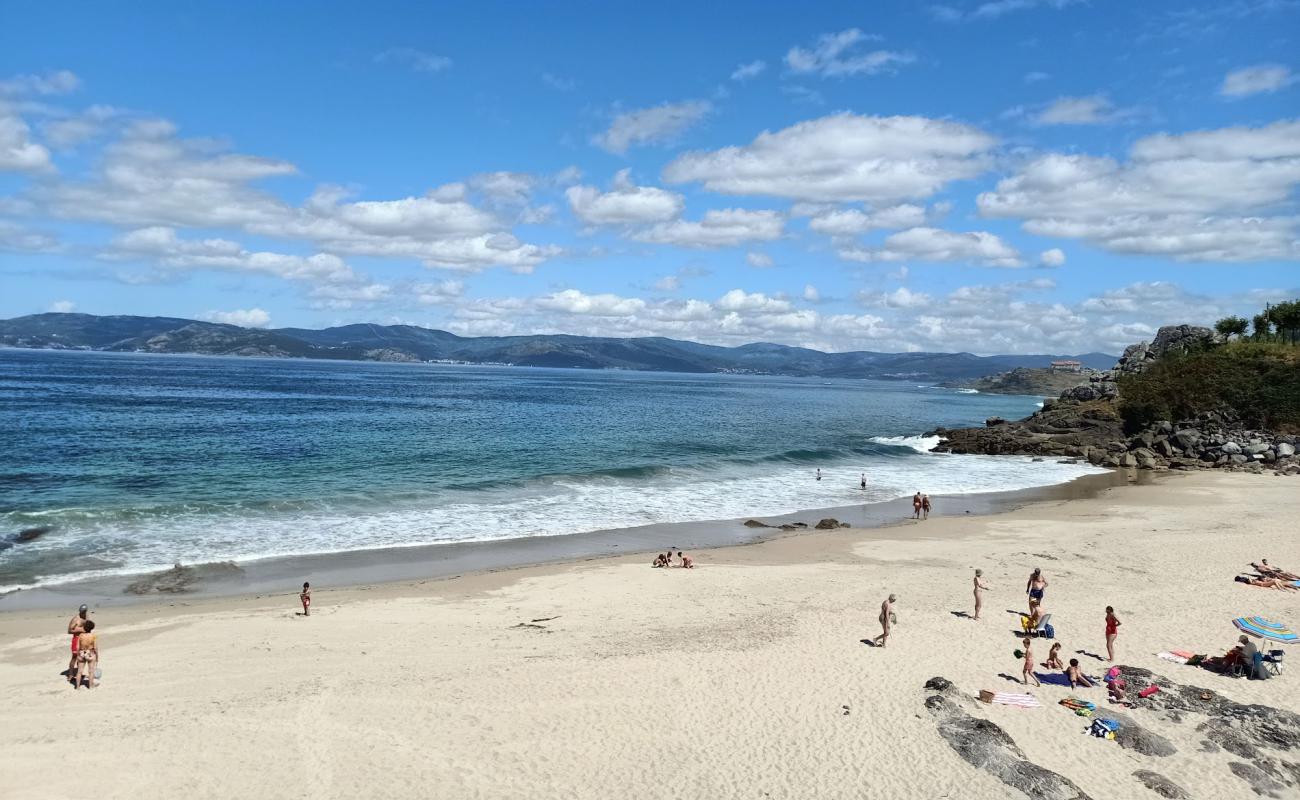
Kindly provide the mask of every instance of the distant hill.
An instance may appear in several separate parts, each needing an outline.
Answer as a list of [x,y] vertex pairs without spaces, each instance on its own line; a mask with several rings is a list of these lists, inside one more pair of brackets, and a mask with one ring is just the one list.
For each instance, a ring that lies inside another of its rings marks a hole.
[[0,346],[30,348],[383,361],[434,361],[525,366],[716,373],[722,372],[802,376],[912,380],[929,382],[969,379],[1023,367],[1042,367],[1052,360],[1069,358],[1100,369],[1108,368],[1117,358],[1106,354],[976,356],[969,353],[833,353],[769,343],[724,347],[658,337],[621,338],[556,335],[493,337],[461,337],[449,332],[406,325],[357,324],[318,330],[291,328],[263,330],[177,318],[46,313],[0,321]]
[[1064,391],[1089,380],[1090,374],[1095,374],[1095,370],[1088,369],[1083,372],[1055,371],[1049,368],[1020,367],[1006,372],[974,379],[945,382],[945,386],[976,389],[982,393],[1044,396],[1055,397]]

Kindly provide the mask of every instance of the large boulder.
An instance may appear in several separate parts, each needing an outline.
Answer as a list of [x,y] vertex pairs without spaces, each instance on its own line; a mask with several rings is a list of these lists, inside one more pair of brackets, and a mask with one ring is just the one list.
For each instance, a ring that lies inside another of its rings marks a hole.
[[1177,447],[1185,451],[1189,452],[1194,450],[1202,437],[1202,433],[1197,428],[1185,428],[1172,433],[1172,438]]
[[1230,455],[1237,455],[1243,453],[1243,448],[1236,441],[1227,441],[1222,444],[1220,449],[1225,454]]
[[1156,360],[1170,353],[1180,353],[1199,350],[1215,343],[1215,334],[1210,328],[1190,325],[1171,325],[1160,328],[1150,346],[1151,357]]
[[1276,452],[1278,457],[1281,458],[1289,457],[1295,455],[1296,450],[1294,445],[1286,442],[1282,442],[1276,445]]

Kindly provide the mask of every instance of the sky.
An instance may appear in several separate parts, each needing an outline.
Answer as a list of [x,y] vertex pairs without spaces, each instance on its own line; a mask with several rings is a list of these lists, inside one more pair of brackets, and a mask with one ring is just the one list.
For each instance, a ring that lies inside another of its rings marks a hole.
[[423,325],[466,335],[555,333],[671,337],[718,344],[769,341],[828,350],[1114,353],[1169,323],[1205,323],[1300,295],[1300,45],[1300,0],[1219,0],[1201,3],[1017,0],[821,3],[717,2],[195,3],[79,4],[9,2],[0,29],[0,318],[52,311],[177,316],[259,327],[320,327],[358,322]]

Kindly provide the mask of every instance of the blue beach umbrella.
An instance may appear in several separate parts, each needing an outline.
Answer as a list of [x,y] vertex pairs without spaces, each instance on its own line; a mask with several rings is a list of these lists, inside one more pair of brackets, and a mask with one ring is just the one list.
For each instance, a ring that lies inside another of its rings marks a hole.
[[1284,624],[1268,620],[1258,616],[1234,618],[1231,623],[1239,630],[1245,633],[1262,639],[1285,644],[1296,643],[1297,635]]

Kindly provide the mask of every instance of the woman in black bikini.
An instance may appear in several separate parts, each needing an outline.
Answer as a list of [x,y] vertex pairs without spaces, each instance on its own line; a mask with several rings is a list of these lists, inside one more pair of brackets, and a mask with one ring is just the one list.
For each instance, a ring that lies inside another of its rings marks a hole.
[[1026,589],[1031,605],[1037,605],[1042,603],[1048,583],[1042,575],[1040,568],[1035,568],[1028,580]]

